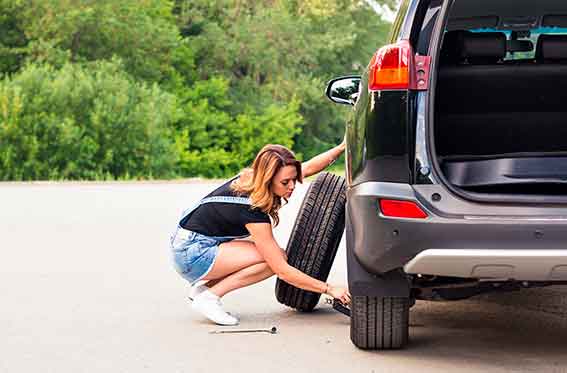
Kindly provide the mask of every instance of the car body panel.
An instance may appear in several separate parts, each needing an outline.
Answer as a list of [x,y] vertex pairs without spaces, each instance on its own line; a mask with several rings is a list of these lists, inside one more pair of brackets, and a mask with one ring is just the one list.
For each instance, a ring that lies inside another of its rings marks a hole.
[[[392,29],[391,44],[403,39],[421,45],[421,50],[428,50],[432,58],[429,91],[368,91],[368,71],[362,75],[361,91],[346,130],[347,143],[346,172],[348,181],[346,237],[350,287],[359,295],[388,296],[407,296],[412,284],[409,280],[421,270],[429,271],[428,275],[497,279],[559,282],[565,280],[567,240],[567,205],[557,203],[556,199],[537,196],[530,196],[530,203],[506,203],[495,199],[482,201],[468,199],[448,188],[432,160],[433,145],[429,123],[433,120],[432,107],[436,76],[435,71],[440,43],[439,36],[447,23],[445,18],[452,0],[434,1],[404,0]],[[428,215],[428,219],[407,219],[386,217],[380,212],[378,201],[382,198],[416,202]],[[419,33],[425,12],[422,5],[432,3],[427,30],[432,40],[423,40]]]

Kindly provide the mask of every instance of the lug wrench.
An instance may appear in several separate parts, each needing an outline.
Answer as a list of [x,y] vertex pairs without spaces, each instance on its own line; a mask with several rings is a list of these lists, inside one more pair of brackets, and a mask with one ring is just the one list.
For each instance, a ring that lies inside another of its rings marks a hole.
[[341,302],[338,299],[326,298],[326,303],[332,305],[332,308],[348,317],[352,316],[351,315],[351,311],[350,308],[346,306]]
[[274,325],[271,329],[246,329],[226,330],[222,330],[212,331],[208,333],[210,334],[223,334],[244,333],[260,333],[277,334],[277,329]]

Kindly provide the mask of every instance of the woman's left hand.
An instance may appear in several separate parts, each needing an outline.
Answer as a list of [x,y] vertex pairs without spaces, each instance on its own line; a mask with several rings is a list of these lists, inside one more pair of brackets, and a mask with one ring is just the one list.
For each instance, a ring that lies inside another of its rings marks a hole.
[[331,149],[314,157],[306,162],[302,163],[302,170],[303,178],[316,174],[329,166],[334,163],[337,158],[345,151],[346,145],[346,134],[342,142],[338,145]]
[[346,133],[345,135],[342,142],[340,143],[342,144],[339,144],[340,149],[343,151],[345,150],[346,146]]

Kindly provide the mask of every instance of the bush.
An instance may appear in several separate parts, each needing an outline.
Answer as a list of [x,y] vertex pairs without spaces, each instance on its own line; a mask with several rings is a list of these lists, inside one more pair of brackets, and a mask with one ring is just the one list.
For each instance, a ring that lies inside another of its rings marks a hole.
[[160,90],[156,85],[150,86],[133,81],[124,71],[121,62],[114,60],[110,62],[94,62],[87,67],[76,64],[66,64],[60,70],[47,65],[29,65],[17,74],[0,82],[0,180],[91,179],[103,179],[167,177],[173,176],[177,155],[170,128],[172,122],[176,120],[175,100],[173,96]]
[[243,109],[241,113],[231,113],[230,108],[236,106],[228,97],[228,82],[220,77],[209,80],[197,82],[183,94],[184,98],[182,119],[178,124],[177,146],[181,157],[179,167],[181,173],[185,176],[226,177],[236,173],[242,168],[250,165],[258,151],[267,143],[276,143],[292,148],[294,136],[299,132],[302,119],[298,112],[300,106],[295,99],[286,105],[270,105],[260,110],[249,107]]

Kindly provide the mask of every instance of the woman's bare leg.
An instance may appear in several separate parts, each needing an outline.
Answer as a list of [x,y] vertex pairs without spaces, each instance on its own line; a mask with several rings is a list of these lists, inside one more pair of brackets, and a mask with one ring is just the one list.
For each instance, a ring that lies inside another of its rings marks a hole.
[[212,269],[202,280],[218,280],[247,267],[264,262],[263,258],[257,250],[254,243],[250,241],[240,240],[234,240],[219,244],[219,250],[214,264]]
[[[217,284],[222,281],[226,278],[232,274],[229,274],[229,275],[211,280],[202,280],[207,282],[204,284],[209,288],[213,287]],[[281,248],[283,254],[286,261],[287,261],[287,254],[285,250],[286,249]],[[267,278],[274,274],[272,273],[270,274],[266,273],[266,278]],[[206,278],[207,279],[211,277],[210,272]],[[254,282],[252,283],[258,282],[264,279],[266,279],[264,278]],[[250,273],[249,272],[248,270],[245,274],[246,274]],[[246,286],[252,284],[251,282],[250,284],[244,285]],[[252,242],[250,241],[243,241],[246,242]],[[244,269],[249,268],[251,267],[247,267]],[[228,291],[235,290],[233,289],[232,289]],[[225,294],[228,292],[227,290]]]
[[265,262],[262,262],[245,268],[226,277],[210,287],[210,291],[221,297],[231,291],[248,286],[266,279],[275,274]]
[[221,297],[230,291],[256,283],[265,279],[273,275],[273,272],[265,262],[263,258],[257,250],[254,242],[243,240],[233,240],[219,245],[219,253],[211,271],[202,280],[208,280],[207,285],[213,293]]

